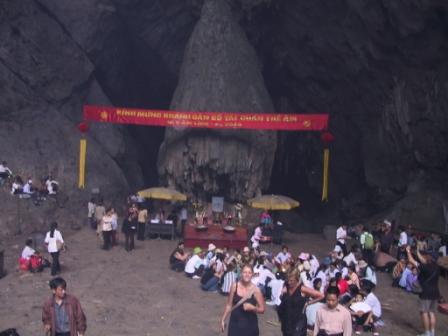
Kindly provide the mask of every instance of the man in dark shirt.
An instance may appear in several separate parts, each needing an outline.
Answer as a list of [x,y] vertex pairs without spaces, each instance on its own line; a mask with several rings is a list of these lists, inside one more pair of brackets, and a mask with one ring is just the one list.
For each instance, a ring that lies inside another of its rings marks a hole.
[[438,285],[439,275],[439,268],[436,262],[436,258],[430,253],[426,252],[422,252],[417,249],[417,254],[418,262],[413,258],[410,246],[407,246],[406,250],[409,262],[418,267],[420,272],[418,278],[422,291],[420,295],[420,312],[425,331],[424,336],[435,336],[436,317],[435,312],[440,294]]
[[392,223],[387,220],[385,220],[383,224],[382,231],[379,238],[380,246],[380,250],[385,253],[390,254],[390,250],[394,240],[394,236],[392,231],[391,229]]

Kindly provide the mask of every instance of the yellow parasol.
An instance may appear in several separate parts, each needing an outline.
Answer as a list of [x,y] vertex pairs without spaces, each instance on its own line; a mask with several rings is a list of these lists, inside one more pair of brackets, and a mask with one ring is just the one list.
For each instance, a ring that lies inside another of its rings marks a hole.
[[187,196],[183,194],[176,190],[168,188],[162,187],[152,187],[154,188],[145,189],[137,192],[138,196],[146,198],[159,199],[177,201],[185,201],[187,200]]
[[250,199],[247,201],[248,205],[254,208],[258,208],[270,210],[291,210],[291,209],[299,206],[300,204],[299,202],[293,199],[286,196],[278,195],[261,195],[261,196]]

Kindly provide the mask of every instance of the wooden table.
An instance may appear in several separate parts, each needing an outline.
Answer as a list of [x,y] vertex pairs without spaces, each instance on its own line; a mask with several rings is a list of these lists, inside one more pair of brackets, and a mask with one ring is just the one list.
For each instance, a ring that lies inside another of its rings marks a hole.
[[174,223],[172,222],[170,223],[166,221],[164,222],[154,222],[150,221],[147,225],[147,233],[148,235],[155,234],[159,236],[159,239],[161,235],[169,235],[172,241],[174,239],[175,235],[175,230]]
[[226,247],[236,249],[234,248],[241,249],[248,244],[247,229],[242,227],[236,227],[235,232],[231,233],[224,232],[220,225],[212,225],[208,227],[207,231],[197,231],[194,226],[190,225],[186,225],[184,232],[184,238],[185,246],[191,248],[198,246],[202,248],[207,248],[209,243],[212,243],[216,246],[220,248]]

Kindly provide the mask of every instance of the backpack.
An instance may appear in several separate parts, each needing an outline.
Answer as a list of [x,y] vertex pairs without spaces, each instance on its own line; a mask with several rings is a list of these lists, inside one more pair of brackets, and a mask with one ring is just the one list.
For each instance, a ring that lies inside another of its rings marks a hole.
[[364,236],[364,249],[373,249],[374,247],[374,239],[372,234],[368,232],[367,232],[363,234]]

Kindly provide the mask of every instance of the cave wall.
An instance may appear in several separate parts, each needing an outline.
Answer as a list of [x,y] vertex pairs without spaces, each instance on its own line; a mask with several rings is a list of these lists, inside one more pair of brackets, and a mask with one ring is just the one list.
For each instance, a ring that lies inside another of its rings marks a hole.
[[[277,112],[330,112],[330,127],[336,138],[331,151],[330,206],[351,216],[363,216],[386,209],[420,193],[434,195],[432,200],[420,204],[434,204],[434,213],[439,212],[439,203],[445,199],[448,147],[447,82],[448,4],[444,1],[363,1],[229,0],[233,17],[240,25],[256,52],[268,92]],[[75,185],[77,143],[78,135],[75,128],[83,103],[106,104],[153,108],[168,108],[176,90],[187,43],[199,18],[205,0],[97,0],[60,1],[54,0],[7,1],[0,2],[0,59],[2,98],[0,113],[2,138],[9,139],[1,143],[2,158],[7,159],[12,167],[28,167],[23,174],[39,175],[49,171],[58,173],[67,184]],[[165,134],[162,129],[93,125],[89,137],[89,152],[94,157],[106,153],[104,161],[89,161],[92,182],[113,192],[146,183],[158,183],[156,156]],[[321,160],[321,145],[316,135],[279,132],[271,183],[262,186],[264,190],[288,193],[320,212],[319,204]],[[26,155],[17,155],[17,143]]]

